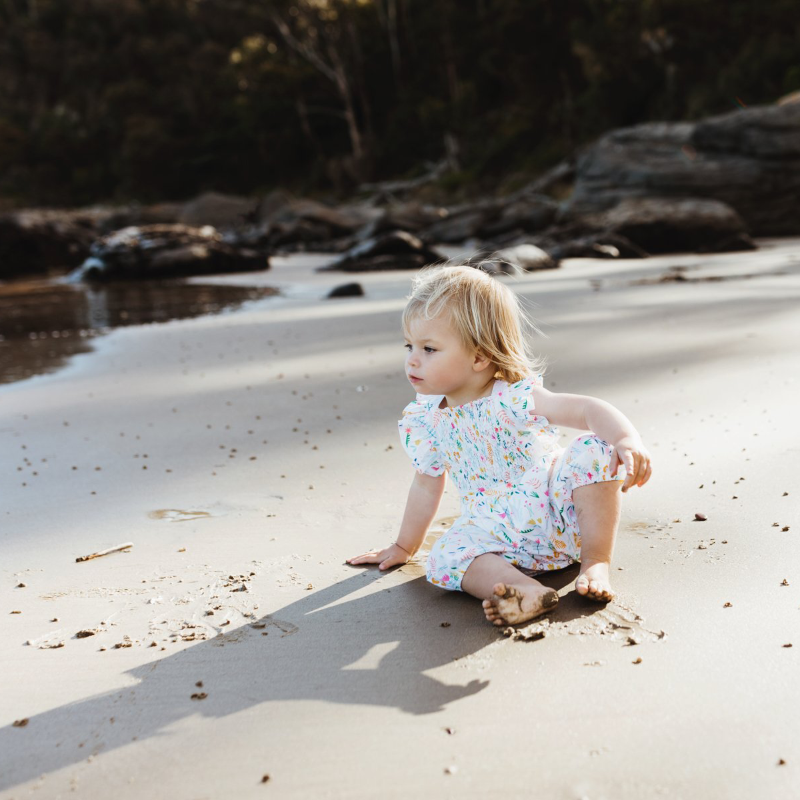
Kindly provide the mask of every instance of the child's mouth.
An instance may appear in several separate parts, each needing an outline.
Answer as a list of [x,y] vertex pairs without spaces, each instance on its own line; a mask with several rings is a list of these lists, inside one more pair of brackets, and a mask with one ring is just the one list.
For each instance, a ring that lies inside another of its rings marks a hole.
[[408,378],[410,382],[415,383],[421,382],[422,379],[412,375],[409,375]]

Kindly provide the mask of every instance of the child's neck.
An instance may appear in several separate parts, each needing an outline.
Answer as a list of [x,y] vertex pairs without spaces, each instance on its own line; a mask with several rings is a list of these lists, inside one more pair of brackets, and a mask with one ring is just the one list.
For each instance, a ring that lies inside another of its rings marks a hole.
[[462,387],[457,391],[445,396],[445,402],[446,406],[451,408],[467,404],[492,394],[495,382],[495,378],[492,376],[473,385],[466,385]]

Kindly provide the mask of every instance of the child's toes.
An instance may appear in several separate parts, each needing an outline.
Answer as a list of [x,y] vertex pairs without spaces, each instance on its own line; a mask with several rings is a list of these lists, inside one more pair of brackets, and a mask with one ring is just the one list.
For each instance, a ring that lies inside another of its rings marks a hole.
[[493,594],[496,596],[501,598],[505,596],[508,590],[504,583],[496,583],[493,588]]
[[590,590],[590,582],[587,576],[581,573],[576,580],[576,585],[575,583],[576,591],[581,595],[586,595]]

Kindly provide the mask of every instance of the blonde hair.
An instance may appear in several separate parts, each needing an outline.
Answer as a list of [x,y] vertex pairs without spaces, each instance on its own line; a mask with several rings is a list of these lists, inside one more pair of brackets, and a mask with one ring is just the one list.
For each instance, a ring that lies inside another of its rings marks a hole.
[[545,366],[544,360],[531,354],[525,336],[526,329],[540,333],[521,305],[517,295],[499,281],[480,269],[468,266],[439,266],[422,269],[413,280],[412,291],[402,317],[403,328],[407,331],[410,322],[417,318],[431,319],[446,315],[466,348],[479,351],[488,357],[496,368],[495,376],[512,383],[542,372]]

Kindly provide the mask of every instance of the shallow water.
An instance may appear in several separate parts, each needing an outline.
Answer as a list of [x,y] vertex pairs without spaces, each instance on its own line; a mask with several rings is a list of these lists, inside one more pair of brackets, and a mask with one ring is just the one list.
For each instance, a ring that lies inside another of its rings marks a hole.
[[246,302],[277,294],[275,288],[186,283],[179,281],[146,281],[97,286],[46,281],[26,281],[0,284],[0,384],[13,382],[58,369],[73,355],[92,350],[91,340],[118,327],[165,322],[170,320],[191,318],[235,308]]

